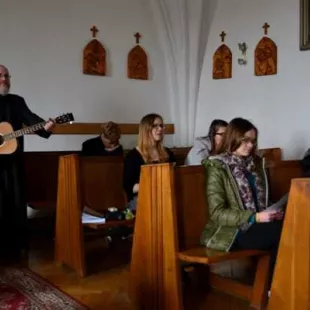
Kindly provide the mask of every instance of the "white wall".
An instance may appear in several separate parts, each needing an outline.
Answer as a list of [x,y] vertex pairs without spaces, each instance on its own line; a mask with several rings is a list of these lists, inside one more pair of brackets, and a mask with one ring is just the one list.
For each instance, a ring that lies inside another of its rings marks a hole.
[[[202,75],[199,97],[198,116],[196,131],[196,135],[205,134],[212,119],[221,118],[228,120],[239,116],[251,119],[260,131],[259,144],[260,148],[275,147],[283,147],[285,159],[299,158],[310,145],[310,89],[309,85],[310,63],[310,51],[299,51],[299,0],[262,0],[258,1],[250,0],[220,0],[211,27]],[[274,76],[258,77],[254,76],[254,48],[263,35],[262,25],[266,22],[270,23],[269,35],[278,46],[278,74]],[[223,30],[227,33],[226,42],[233,52],[233,78],[226,80],[212,80],[212,55],[221,43],[219,35]],[[248,66],[241,66],[237,65],[238,51],[238,43],[246,42],[248,46]]]
[[[0,62],[9,67],[12,77],[12,92],[23,96],[31,109],[44,118],[56,116],[64,112],[73,112],[77,122],[99,122],[110,120],[126,123],[137,123],[145,113],[156,112],[164,116],[166,122],[171,122],[171,115],[167,95],[167,86],[163,53],[158,42],[157,33],[147,1],[143,0],[65,0],[30,0],[26,1],[12,0],[2,0],[0,14]],[[103,77],[82,75],[82,50],[91,38],[90,28],[95,24],[100,31],[98,37],[104,44],[108,52],[109,76]],[[133,35],[137,31],[142,34],[141,44],[149,54],[151,73],[151,81],[139,81],[127,79],[127,54],[135,43]],[[26,150],[67,150],[80,149],[81,142],[88,138],[87,136],[55,136],[46,141],[35,136],[26,137]],[[127,137],[121,139],[125,147],[133,147],[137,137]]]

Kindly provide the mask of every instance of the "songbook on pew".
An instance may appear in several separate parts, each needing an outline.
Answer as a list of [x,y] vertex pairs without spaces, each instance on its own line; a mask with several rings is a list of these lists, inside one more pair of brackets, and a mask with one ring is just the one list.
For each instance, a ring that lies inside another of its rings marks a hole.
[[288,201],[288,194],[287,194],[283,196],[282,197],[282,198],[275,203],[268,207],[267,209],[270,210],[278,211],[283,210],[285,209]]
[[85,224],[89,224],[94,223],[101,224],[106,222],[104,215],[86,206],[85,206],[83,211],[82,214],[82,223]]

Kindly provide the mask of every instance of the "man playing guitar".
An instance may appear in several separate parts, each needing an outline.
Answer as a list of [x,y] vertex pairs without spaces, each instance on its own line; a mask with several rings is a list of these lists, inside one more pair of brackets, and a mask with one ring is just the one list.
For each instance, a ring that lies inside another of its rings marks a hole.
[[[22,258],[23,251],[27,249],[27,208],[26,193],[24,181],[24,174],[23,157],[24,143],[23,136],[17,137],[17,149],[13,154],[0,155],[0,260],[4,258],[17,262]],[[44,120],[29,109],[24,99],[20,96],[9,93],[11,84],[9,70],[4,66],[0,64],[0,122],[9,122],[15,131],[22,129],[23,125],[30,126],[40,122],[44,122]],[[42,137],[48,138],[54,125],[54,121],[51,119],[45,123],[44,127],[36,133]]]

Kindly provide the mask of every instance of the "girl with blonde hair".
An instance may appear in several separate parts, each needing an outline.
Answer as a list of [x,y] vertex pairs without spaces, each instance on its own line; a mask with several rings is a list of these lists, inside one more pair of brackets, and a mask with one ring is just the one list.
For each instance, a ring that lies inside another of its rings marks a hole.
[[130,208],[135,210],[136,206],[136,199],[138,194],[141,166],[145,164],[149,164],[169,162],[174,162],[175,160],[174,155],[171,150],[165,147],[163,143],[165,126],[164,125],[163,118],[157,114],[153,113],[144,116],[141,121],[139,127],[138,143],[136,147],[129,152],[125,158],[124,165],[124,169],[123,186],[126,193]]

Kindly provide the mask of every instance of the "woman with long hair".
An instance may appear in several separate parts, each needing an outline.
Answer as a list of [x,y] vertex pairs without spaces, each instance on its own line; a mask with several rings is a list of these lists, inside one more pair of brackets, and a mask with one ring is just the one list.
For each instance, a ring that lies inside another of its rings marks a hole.
[[247,249],[265,250],[271,252],[270,267],[270,284],[272,278],[282,227],[283,211],[267,209],[266,184],[261,158],[256,154],[258,130],[250,121],[240,118],[235,118],[229,124],[226,130],[220,150],[218,155],[209,157],[204,163],[207,178],[206,187],[210,218],[204,229],[201,240],[206,247],[224,251]]
[[212,121],[212,122],[209,128],[209,132],[208,132],[207,136],[199,137],[195,139],[194,145],[189,152],[185,161],[185,165],[201,165],[202,161],[206,159],[211,155],[215,155],[221,146],[222,138],[225,132],[226,128],[228,124],[226,121],[220,119],[216,119]]
[[167,148],[163,146],[164,132],[164,124],[163,119],[159,114],[152,113],[143,117],[140,123],[139,128],[138,143],[136,147],[129,152],[125,158],[124,165],[124,169],[123,186],[126,193],[130,208],[135,210],[136,204],[136,200],[139,189],[139,183],[141,166],[145,164],[150,164],[168,162],[175,162],[174,154]]

